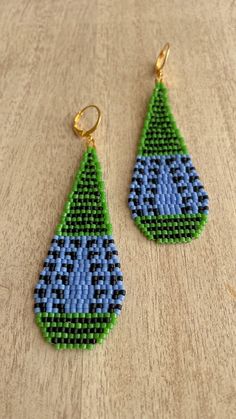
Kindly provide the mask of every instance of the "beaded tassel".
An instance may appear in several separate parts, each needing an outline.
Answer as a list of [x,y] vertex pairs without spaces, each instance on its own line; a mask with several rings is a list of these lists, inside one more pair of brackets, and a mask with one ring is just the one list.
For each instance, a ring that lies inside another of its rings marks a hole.
[[138,150],[138,154],[131,184],[129,199],[129,206],[134,220],[136,224],[147,238],[162,243],[169,243],[188,242],[198,237],[206,224],[208,211],[208,197],[205,191],[189,155],[183,138],[177,128],[168,103],[167,90],[163,83],[158,81],[152,94]]
[[112,235],[112,227],[110,222],[101,170],[95,147],[88,147],[84,155],[60,222],[54,236],[34,293],[36,320],[46,340],[59,349],[90,349],[97,343],[101,343],[113,327],[120,314],[125,293],[118,255]]

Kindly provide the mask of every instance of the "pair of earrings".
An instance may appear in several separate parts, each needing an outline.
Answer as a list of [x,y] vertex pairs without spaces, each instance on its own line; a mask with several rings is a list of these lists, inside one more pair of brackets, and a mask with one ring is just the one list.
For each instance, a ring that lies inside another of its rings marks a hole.
[[[34,292],[36,320],[45,339],[59,349],[90,349],[97,343],[101,343],[113,327],[121,311],[125,293],[117,250],[114,242],[102,175],[94,140],[92,135],[100,122],[101,116],[99,108],[90,104],[76,115],[73,127],[75,134],[86,139],[87,149],[84,154],[55,235],[52,240],[50,248]],[[135,223],[147,238],[162,243],[188,242],[199,236],[207,220],[208,208],[208,197],[200,181],[187,150],[185,143],[176,125],[169,106],[166,87],[163,83],[163,69],[169,53],[169,44],[166,44],[158,56],[156,67],[156,84],[148,108],[140,143],[129,195],[129,206]],[[82,129],[79,124],[82,115],[88,108],[95,108],[98,115],[95,125],[89,130]]]

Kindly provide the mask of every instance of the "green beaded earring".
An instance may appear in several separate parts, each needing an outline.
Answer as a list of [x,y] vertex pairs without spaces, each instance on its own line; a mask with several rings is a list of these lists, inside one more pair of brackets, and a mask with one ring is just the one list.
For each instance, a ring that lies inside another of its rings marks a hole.
[[[36,321],[46,341],[58,349],[90,349],[97,343],[101,343],[113,327],[121,311],[125,293],[118,255],[112,234],[112,228],[109,215],[101,169],[92,135],[100,121],[100,109],[94,105],[89,105],[77,114],[74,120],[74,133],[86,139],[87,147],[63,212],[60,223],[57,227],[34,293]],[[98,113],[97,123],[89,130],[84,130],[79,127],[80,118],[88,108],[95,108]]]
[[159,54],[156,64],[156,84],[150,100],[138,150],[138,154],[131,183],[129,199],[129,205],[134,222],[146,237],[159,243],[171,243],[188,242],[198,237],[206,224],[208,213],[208,197],[205,191],[190,157],[184,140],[177,127],[170,108],[167,89],[163,83],[163,69],[169,53],[169,44],[166,44]]

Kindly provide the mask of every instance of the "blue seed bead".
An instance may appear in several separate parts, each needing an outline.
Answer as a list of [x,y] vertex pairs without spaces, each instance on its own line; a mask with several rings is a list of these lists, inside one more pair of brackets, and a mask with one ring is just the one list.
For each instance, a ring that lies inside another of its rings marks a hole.
[[[113,299],[114,286],[120,285],[120,290],[124,291],[120,267],[115,245],[112,236],[82,236],[78,238],[80,246],[75,246],[75,237],[54,236],[54,241],[50,248],[52,252],[58,252],[50,254],[45,260],[46,264],[41,274],[39,281],[35,289],[35,312],[40,314],[41,310],[40,305],[45,304],[47,312],[54,313],[89,313],[93,304],[92,311],[96,313],[115,313],[115,307],[123,301],[123,295],[119,298]],[[71,251],[73,251],[77,258],[72,259]],[[54,268],[52,271],[49,264],[54,262]],[[57,242],[60,238],[64,244]],[[45,290],[45,294],[42,294],[42,290]],[[116,284],[113,283],[115,277]],[[110,305],[115,305],[112,309]],[[94,284],[94,277],[96,280]]]
[[[139,216],[168,215],[191,213],[196,214],[200,212],[208,214],[207,200],[205,201],[200,198],[205,193],[196,171],[192,164],[190,156],[174,155],[167,156],[159,156],[158,163],[155,155],[154,158],[138,156],[133,177],[133,181],[131,185],[131,192],[129,198],[129,206],[132,212],[132,217],[135,218]],[[142,165],[143,174],[139,174],[139,169]],[[154,200],[152,201],[148,200],[151,196]],[[158,175],[155,169],[158,167]]]

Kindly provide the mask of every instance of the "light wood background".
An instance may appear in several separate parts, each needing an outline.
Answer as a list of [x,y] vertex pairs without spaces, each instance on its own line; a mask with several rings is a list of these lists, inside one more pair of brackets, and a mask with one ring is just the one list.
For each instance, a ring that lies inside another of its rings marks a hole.
[[[236,417],[235,304],[236,300],[235,255],[235,195],[236,150],[235,125],[236,85],[235,72],[236,60],[235,45],[236,1],[181,0],[1,0],[0,7],[0,233],[0,311],[1,333],[0,356],[0,417],[6,419],[114,419],[150,418],[165,419],[230,419]],[[95,136],[103,169],[115,238],[121,259],[127,293],[126,301],[118,325],[103,345],[90,352],[72,351],[56,351],[44,342],[34,322],[32,293],[45,256],[84,148],[72,133],[71,125],[74,114],[84,106],[95,102],[103,111],[103,121]],[[165,74],[173,111],[210,198],[210,220],[200,239],[188,245],[160,246],[145,239],[133,224],[127,205],[128,191],[141,129],[148,101],[154,85],[154,65],[157,53],[167,40],[172,46]]]

